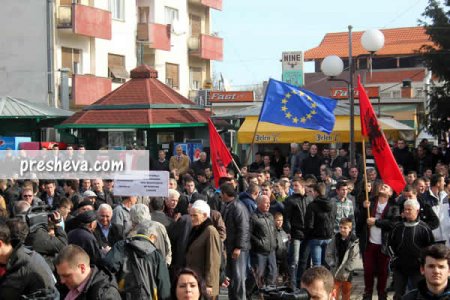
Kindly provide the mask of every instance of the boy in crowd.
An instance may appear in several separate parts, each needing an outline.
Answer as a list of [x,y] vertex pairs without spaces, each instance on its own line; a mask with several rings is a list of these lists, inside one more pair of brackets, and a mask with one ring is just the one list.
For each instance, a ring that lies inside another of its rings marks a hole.
[[339,232],[334,237],[327,250],[327,260],[335,279],[336,300],[338,300],[342,290],[342,300],[349,300],[352,286],[351,280],[356,260],[359,254],[359,240],[352,232],[352,219],[348,218],[342,218],[339,222]]
[[289,272],[287,260],[288,248],[288,243],[289,239],[287,233],[283,229],[283,214],[279,213],[275,213],[274,218],[276,229],[276,258],[278,270],[278,274],[284,281],[288,279],[288,270]]

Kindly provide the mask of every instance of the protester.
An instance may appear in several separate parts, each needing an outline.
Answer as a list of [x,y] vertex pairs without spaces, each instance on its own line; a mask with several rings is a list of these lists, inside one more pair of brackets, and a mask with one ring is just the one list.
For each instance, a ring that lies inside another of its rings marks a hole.
[[392,252],[391,265],[394,270],[394,284],[395,292],[394,299],[400,299],[404,295],[407,284],[412,289],[417,287],[418,282],[422,279],[420,272],[420,253],[422,249],[430,245],[434,242],[434,237],[429,226],[418,218],[420,209],[420,205],[418,201],[414,199],[409,199],[404,204],[404,208],[403,215],[404,221],[396,224],[391,233],[389,243],[389,247]]
[[189,236],[186,255],[186,267],[192,269],[200,276],[205,279],[207,293],[209,297],[217,297],[219,294],[219,281],[222,243],[220,239],[219,234],[213,225],[210,219],[210,207],[205,201],[201,200],[195,201],[190,209],[190,213],[192,225],[192,229]]
[[184,268],[177,273],[174,280],[172,287],[172,300],[204,300],[208,299],[208,298],[204,281],[201,279],[199,275],[192,270],[187,268]]
[[59,253],[55,260],[55,264],[60,283],[65,285],[70,291],[65,295],[65,299],[75,299],[84,300],[96,299],[115,300],[120,299],[117,285],[114,276],[110,273],[95,266],[90,264],[90,257],[81,247],[74,245],[68,245]]
[[335,234],[332,241],[327,249],[327,262],[333,274],[335,279],[336,299],[339,300],[342,291],[342,300],[349,300],[351,295],[353,273],[359,253],[359,240],[352,232],[353,221],[349,218],[342,218],[339,222],[339,232]]
[[450,251],[444,244],[436,244],[426,248],[422,251],[421,258],[420,269],[421,273],[425,278],[418,282],[418,287],[402,297],[403,300],[409,300],[424,299],[429,300],[444,299],[448,299],[450,292],[450,287],[448,284],[448,279],[450,275]]

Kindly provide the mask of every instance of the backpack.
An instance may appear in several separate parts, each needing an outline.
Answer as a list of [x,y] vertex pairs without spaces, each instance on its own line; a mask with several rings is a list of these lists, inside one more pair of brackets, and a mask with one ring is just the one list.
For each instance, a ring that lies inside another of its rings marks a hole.
[[118,277],[119,291],[123,299],[129,300],[146,299],[158,299],[156,285],[154,277],[153,267],[149,262],[148,256],[138,257],[136,253],[129,244],[128,239],[125,243],[125,251],[122,269]]

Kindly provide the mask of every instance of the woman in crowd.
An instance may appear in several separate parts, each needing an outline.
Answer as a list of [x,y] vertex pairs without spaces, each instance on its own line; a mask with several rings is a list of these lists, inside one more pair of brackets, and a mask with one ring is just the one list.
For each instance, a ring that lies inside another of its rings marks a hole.
[[172,299],[177,300],[192,300],[209,299],[206,292],[206,287],[204,281],[200,278],[198,274],[190,269],[186,268],[181,270],[176,276],[173,284],[172,285]]
[[192,229],[188,241],[186,256],[186,267],[187,267],[193,270],[203,278],[205,279],[207,295],[213,298],[217,297],[219,294],[219,278],[221,258],[221,242],[219,234],[210,219],[210,208],[206,201],[200,200],[196,200],[190,209],[190,213],[192,224]]

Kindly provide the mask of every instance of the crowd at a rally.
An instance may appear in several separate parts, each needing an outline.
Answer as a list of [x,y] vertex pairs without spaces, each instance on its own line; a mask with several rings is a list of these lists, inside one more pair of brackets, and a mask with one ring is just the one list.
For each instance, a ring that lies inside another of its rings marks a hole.
[[[228,165],[227,176],[213,178],[213,169],[207,153],[202,152],[197,161],[191,162],[180,146],[170,158],[163,149],[150,161],[150,170],[169,171],[168,197],[114,196],[114,180],[90,179],[50,180],[31,180],[0,179],[0,299],[217,299],[221,289],[228,288],[228,299],[256,299],[264,288],[270,286],[286,287],[286,293],[294,293],[308,281],[308,271],[322,265],[333,274],[333,297],[349,300],[352,290],[352,279],[356,276],[364,277],[364,300],[370,300],[376,292],[378,299],[387,299],[388,290],[394,291],[394,299],[450,299],[450,287],[446,287],[449,269],[450,209],[448,204],[450,151],[445,141],[436,146],[423,141],[415,148],[410,148],[404,140],[398,140],[391,148],[407,184],[399,195],[379,177],[376,163],[370,148],[365,149],[365,161],[359,152],[354,166],[350,163],[348,149],[308,143],[290,144],[290,153],[283,153],[278,147],[266,153],[255,152],[251,165],[244,165],[236,154],[232,154],[235,163]],[[363,272],[354,270],[360,257],[363,263]],[[326,284],[327,274],[317,269]],[[432,289],[432,281],[440,282],[439,288]],[[362,177],[365,169],[367,182]]]

